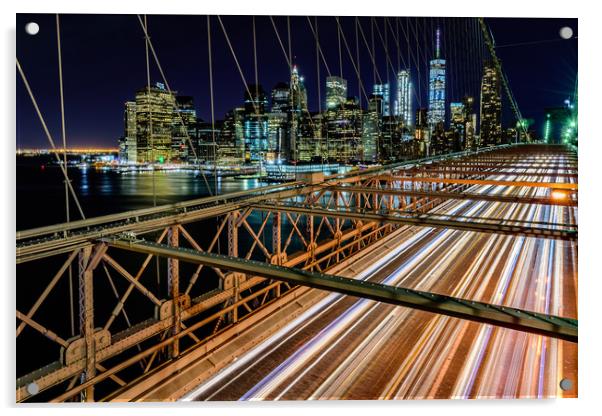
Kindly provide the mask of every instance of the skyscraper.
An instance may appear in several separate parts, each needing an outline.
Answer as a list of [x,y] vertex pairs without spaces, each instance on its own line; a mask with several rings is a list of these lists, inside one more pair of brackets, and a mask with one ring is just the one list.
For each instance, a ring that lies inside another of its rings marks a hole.
[[291,73],[290,90],[290,100],[291,106],[300,111],[307,111],[307,92],[304,83],[304,77],[299,75],[296,65],[294,65]]
[[449,143],[450,150],[455,151],[459,151],[463,149],[465,145],[466,129],[466,123],[467,121],[465,107],[463,103],[459,102],[450,102],[450,123],[453,135],[453,143]]
[[427,117],[427,108],[419,108],[416,110],[415,121],[415,129],[414,133],[415,149],[415,156],[420,157],[429,156],[430,136],[430,129],[428,128]]
[[124,117],[124,137],[126,162],[130,163],[135,163],[137,160],[136,123],[136,103],[131,101],[125,102]]
[[175,92],[169,92],[162,83],[157,83],[153,86],[145,87],[136,92],[136,128],[137,158],[138,162],[162,163],[171,159],[171,150],[174,124],[175,104]]
[[411,85],[410,70],[401,70],[397,75],[397,93],[395,115],[399,116],[405,127],[412,126],[412,116],[411,93]]
[[279,82],[273,87],[271,95],[272,102],[271,103],[271,112],[276,113],[284,113],[289,105],[290,95],[290,87],[287,83]]
[[371,95],[369,99],[368,110],[363,115],[362,138],[362,160],[365,162],[376,162],[378,159],[378,153],[379,139],[381,127],[381,119],[380,115],[382,111],[382,97],[377,95]]
[[259,161],[263,159],[268,149],[268,119],[265,113],[265,109],[267,105],[267,98],[261,85],[250,84],[244,93],[245,101],[244,136],[246,160],[255,161]]
[[381,96],[382,100],[382,111],[381,116],[385,117],[390,116],[390,90],[388,82],[383,84],[374,84],[373,89],[373,95]]
[[489,61],[484,64],[483,76],[481,86],[481,96],[480,135],[481,145],[487,146],[490,145],[499,145],[502,139],[501,116],[501,82],[500,75],[493,63]]
[[282,151],[283,157],[286,157],[292,160],[297,160],[297,151],[296,147],[300,131],[300,124],[302,115],[308,111],[307,104],[307,92],[303,81],[304,81],[303,77],[299,75],[296,65],[292,67],[290,85],[289,110],[288,116],[289,136],[288,143],[285,143],[286,147],[283,147]]
[[468,95],[463,97],[462,102],[464,109],[464,118],[465,122],[464,137],[464,149],[467,150],[474,148],[476,145],[475,138],[477,126],[477,116],[474,112],[474,98]]
[[445,101],[446,73],[446,61],[440,57],[440,30],[438,28],[436,34],[436,58],[430,61],[429,82],[429,98],[428,102],[429,106],[428,111],[428,123],[431,128],[433,128],[439,123],[445,123]]
[[226,113],[222,128],[220,134],[220,149],[228,149],[231,159],[236,161],[234,163],[240,163],[245,160],[244,137],[243,123],[244,125],[245,108],[238,107]]
[[291,107],[291,89],[289,84],[284,82],[279,82],[273,87],[271,95],[272,99],[271,107],[271,111],[268,116],[268,150],[267,161],[273,161],[286,159],[287,155],[283,154],[283,150],[288,148],[287,139],[287,123],[288,117],[287,113]]
[[189,140],[190,140],[191,132],[195,130],[197,120],[193,97],[191,96],[176,96],[176,105],[174,117],[174,130],[172,140],[172,158],[179,158],[180,160],[184,160],[189,156],[193,156],[191,151],[189,154],[190,145]]
[[328,157],[329,161],[335,161],[345,163],[359,160],[360,155],[359,152],[362,139],[362,111],[356,99],[352,97],[348,97],[345,102],[338,108],[327,111],[327,119],[326,123],[327,135]]
[[326,78],[326,109],[332,109],[338,107],[346,101],[347,95],[347,80],[343,78],[335,76],[330,76]]

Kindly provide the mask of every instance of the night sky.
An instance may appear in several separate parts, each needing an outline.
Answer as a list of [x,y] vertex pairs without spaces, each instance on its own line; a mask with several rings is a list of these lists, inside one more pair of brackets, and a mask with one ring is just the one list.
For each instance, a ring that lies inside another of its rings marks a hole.
[[[67,135],[68,146],[117,147],[117,138],[123,135],[123,103],[134,98],[135,91],[146,84],[145,44],[140,24],[135,15],[61,15],[61,31]],[[498,53],[523,116],[536,119],[535,127],[540,134],[544,107],[558,106],[573,93],[577,74],[577,19],[492,18],[488,21],[498,47]],[[442,34],[441,56],[447,60],[447,101],[459,101],[465,93],[475,96],[477,104],[484,46],[479,43],[482,37],[476,24],[463,19],[412,18],[389,19],[393,32],[379,16],[374,21],[375,56],[378,80],[391,82],[392,96],[396,91],[394,76],[399,60],[401,68],[410,67],[414,86],[413,107],[426,106],[428,62],[434,55],[434,31],[440,26]],[[210,107],[206,16],[168,15],[148,15],[149,32],[171,88],[180,94],[194,96],[198,116],[210,121]],[[17,54],[55,141],[60,142],[59,93],[55,15],[17,14]],[[216,16],[211,16],[211,25],[216,119],[221,119],[230,108],[242,105],[244,87]],[[268,16],[258,16],[256,20],[258,56],[258,79],[268,94],[278,81],[288,81],[289,73],[285,58]],[[310,111],[318,111],[318,92],[315,42],[306,17],[291,17],[292,54],[308,90]],[[22,81],[17,72],[17,147],[49,147]],[[222,16],[223,21],[248,83],[254,83],[252,20],[250,16]],[[336,23],[333,17],[318,17],[320,44],[332,76],[340,74]],[[364,108],[366,103],[364,94],[359,90],[357,76],[342,39],[342,73],[349,83],[349,95],[361,96]],[[365,90],[370,94],[374,80],[374,71],[369,52],[360,33],[360,71]],[[342,17],[341,24],[351,53],[356,57],[354,18]],[[285,48],[288,48],[286,18],[279,16],[274,18]],[[363,16],[360,21],[368,44],[371,48],[371,19]],[[25,33],[24,25],[31,20],[40,24],[40,32],[33,37]],[[321,103],[324,103],[326,67],[321,61],[320,70]],[[562,26],[572,27],[574,39],[562,40],[558,33]],[[151,81],[162,81],[151,55]],[[504,123],[512,123],[509,105],[504,100]],[[400,37],[400,57],[392,35],[399,27]],[[385,27],[391,63],[394,69],[387,62],[384,47]]]

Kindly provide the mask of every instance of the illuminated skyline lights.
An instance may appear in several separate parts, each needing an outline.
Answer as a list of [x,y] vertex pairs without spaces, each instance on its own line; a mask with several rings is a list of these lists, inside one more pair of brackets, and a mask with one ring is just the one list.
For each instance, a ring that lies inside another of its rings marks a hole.
[[429,126],[432,128],[439,123],[445,123],[445,99],[446,77],[446,61],[440,57],[440,29],[437,29],[436,34],[436,58],[430,61],[429,80],[428,113],[427,117]]
[[412,114],[411,91],[412,86],[409,69],[401,70],[397,75],[397,95],[395,105],[395,115],[400,117],[405,127],[408,127],[412,125]]
[[382,111],[381,115],[385,117],[390,116],[390,87],[388,82],[383,84],[374,84],[373,89],[373,95],[376,95],[382,97]]
[[501,80],[498,72],[493,62],[486,62],[484,65],[481,87],[481,95],[480,138],[481,145],[497,145],[501,143],[502,139],[501,114],[502,110],[501,95]]
[[338,107],[346,101],[347,95],[347,80],[343,78],[336,76],[330,76],[326,78],[326,109],[332,109]]
[[174,125],[176,112],[175,113],[176,106],[175,97],[177,93],[173,91],[169,92],[161,82],[154,85],[137,91],[135,100],[136,106],[136,124],[137,162],[142,163],[151,162],[156,162],[163,163],[170,160],[172,156],[172,142]]
[[245,145],[245,160],[258,161],[263,160],[268,149],[268,118],[265,112],[267,105],[267,98],[261,85],[250,84],[249,91],[245,91],[245,111],[243,132]]

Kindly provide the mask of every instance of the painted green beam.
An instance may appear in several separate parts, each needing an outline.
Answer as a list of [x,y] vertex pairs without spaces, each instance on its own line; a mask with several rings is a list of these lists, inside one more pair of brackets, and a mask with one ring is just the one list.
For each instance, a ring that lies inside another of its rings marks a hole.
[[294,268],[283,267],[262,262],[198,251],[186,248],[175,247],[142,240],[130,241],[113,238],[101,240],[110,246],[125,250],[171,258],[186,262],[205,265],[248,274],[348,295],[458,318],[561,339],[572,342],[578,342],[578,320],[542,314],[529,311],[462,299],[443,295],[321,273],[312,272]]

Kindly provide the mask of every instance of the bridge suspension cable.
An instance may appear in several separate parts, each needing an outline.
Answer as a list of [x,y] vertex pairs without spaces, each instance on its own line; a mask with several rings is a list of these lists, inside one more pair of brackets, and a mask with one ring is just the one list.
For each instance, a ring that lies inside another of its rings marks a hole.
[[506,75],[502,68],[501,63],[496,54],[494,41],[490,29],[483,18],[479,18],[480,26],[482,30],[485,42],[497,71],[500,75],[504,89],[510,103],[520,129],[523,131],[528,142],[531,142],[530,137],[528,132],[522,121],[523,119],[520,110],[512,92]]
[[63,164],[63,162],[60,157],[55,143],[49,130],[27,79],[18,58],[17,57],[16,62],[18,71],[23,81],[29,96],[32,102],[37,115],[42,125],[44,132],[63,175],[65,182],[67,185],[82,219],[86,219],[82,208],[80,202],[70,181],[66,168]]
[[[149,35],[147,29],[146,24],[138,13],[137,17],[146,38],[148,47],[152,54],[163,81],[170,95],[174,95],[172,90],[166,77],[164,71]],[[182,115],[179,111],[176,111],[178,118],[185,133],[184,136],[187,140],[193,153],[195,161],[198,163],[199,159],[195,148],[187,131],[187,127]],[[211,197],[213,194],[206,177],[202,169],[199,169],[209,193]],[[148,87],[150,89],[150,81]],[[149,94],[149,101],[150,99],[150,92]],[[177,108],[177,102],[175,105]]]

